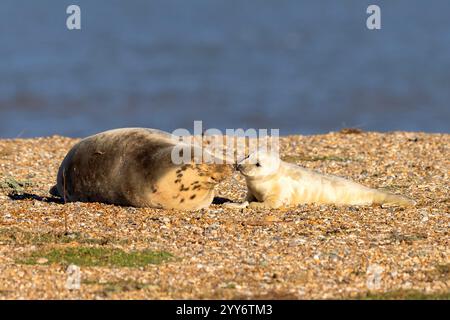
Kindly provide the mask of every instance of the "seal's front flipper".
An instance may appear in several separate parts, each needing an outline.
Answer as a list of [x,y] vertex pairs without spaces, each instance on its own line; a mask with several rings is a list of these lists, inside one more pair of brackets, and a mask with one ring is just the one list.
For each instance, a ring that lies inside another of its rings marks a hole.
[[245,201],[241,203],[237,203],[229,202],[223,204],[223,205],[225,208],[236,209],[240,209],[247,208],[249,204],[248,201]]
[[57,186],[58,185],[54,185],[49,191],[49,193],[53,196],[57,197],[61,197],[61,196],[58,191]]

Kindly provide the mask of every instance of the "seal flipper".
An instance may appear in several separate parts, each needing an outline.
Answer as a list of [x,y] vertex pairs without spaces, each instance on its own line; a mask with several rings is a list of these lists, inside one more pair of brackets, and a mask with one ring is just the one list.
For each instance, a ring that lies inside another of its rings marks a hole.
[[382,204],[391,205],[395,205],[407,207],[411,207],[416,205],[416,201],[413,200],[404,196],[378,190],[376,190],[376,194],[374,198],[374,203],[384,205]]
[[61,196],[58,191],[57,186],[58,185],[54,185],[49,191],[49,193],[53,196],[57,197],[61,197]]

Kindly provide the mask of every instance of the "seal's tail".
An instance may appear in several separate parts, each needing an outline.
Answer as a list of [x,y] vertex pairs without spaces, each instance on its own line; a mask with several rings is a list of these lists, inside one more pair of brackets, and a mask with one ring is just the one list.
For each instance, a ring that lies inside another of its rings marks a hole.
[[57,197],[61,197],[61,196],[58,191],[57,186],[58,185],[54,185],[49,191],[49,193],[53,196]]
[[416,202],[413,200],[404,196],[394,194],[377,190],[374,197],[373,203],[380,204],[386,204],[397,205],[407,207],[415,206]]

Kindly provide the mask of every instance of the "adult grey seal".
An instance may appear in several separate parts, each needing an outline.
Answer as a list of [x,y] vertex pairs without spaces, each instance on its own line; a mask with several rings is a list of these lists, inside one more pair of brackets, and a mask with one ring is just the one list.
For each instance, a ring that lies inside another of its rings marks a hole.
[[98,202],[128,206],[173,209],[195,210],[207,207],[212,203],[214,195],[214,187],[221,181],[231,174],[231,166],[223,164],[212,164],[198,163],[192,158],[191,163],[175,164],[172,160],[172,152],[178,141],[169,133],[154,129],[136,128],[125,128],[103,132],[86,138],[76,144],[68,153],[60,166],[57,178],[57,184],[49,192],[54,195],[62,197],[67,201]]

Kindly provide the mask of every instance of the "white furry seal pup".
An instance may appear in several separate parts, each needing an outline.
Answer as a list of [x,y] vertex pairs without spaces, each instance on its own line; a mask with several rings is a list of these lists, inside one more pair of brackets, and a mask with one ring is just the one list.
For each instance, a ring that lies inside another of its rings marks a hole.
[[173,135],[156,129],[132,128],[127,128],[107,131],[86,138],[76,144],[68,153],[60,166],[57,178],[57,185],[50,190],[51,194],[62,197],[67,201],[98,202],[128,206],[173,209],[195,210],[207,207],[213,202],[215,185],[225,178],[231,175],[231,167],[223,164],[199,164],[192,159],[192,163],[176,165],[172,162],[171,153],[177,142]]
[[404,206],[412,206],[416,202],[408,198],[379,190],[366,187],[357,183],[336,176],[326,175],[289,163],[282,161],[277,154],[257,150],[239,163],[237,168],[245,177],[248,191],[246,201],[240,204],[234,203],[226,203],[225,206],[233,208],[240,208],[248,206],[252,208],[276,208],[310,203],[325,204],[350,205],[390,204]]

